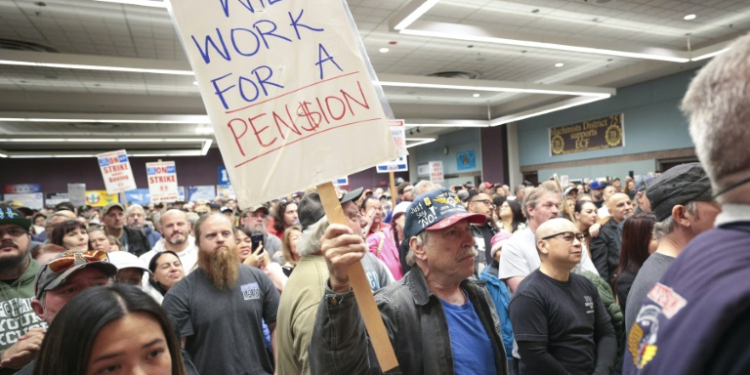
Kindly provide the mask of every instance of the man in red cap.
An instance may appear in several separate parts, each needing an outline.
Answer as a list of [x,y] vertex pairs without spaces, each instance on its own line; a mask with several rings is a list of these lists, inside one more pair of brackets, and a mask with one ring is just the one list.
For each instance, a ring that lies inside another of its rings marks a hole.
[[[467,212],[456,195],[442,188],[417,197],[407,209],[403,235],[409,239],[411,264],[417,264],[401,280],[382,289],[374,296],[387,330],[402,372],[406,374],[431,374],[454,373],[477,374],[508,374],[507,360],[495,307],[485,287],[468,278],[474,273],[476,252],[469,224],[485,222],[487,216]],[[366,337],[366,331],[349,282],[349,267],[361,259],[368,250],[360,235],[345,226],[333,224],[326,231],[322,239],[322,248],[330,273],[325,293],[318,308],[313,337],[309,350],[312,374],[361,374],[382,372]]]

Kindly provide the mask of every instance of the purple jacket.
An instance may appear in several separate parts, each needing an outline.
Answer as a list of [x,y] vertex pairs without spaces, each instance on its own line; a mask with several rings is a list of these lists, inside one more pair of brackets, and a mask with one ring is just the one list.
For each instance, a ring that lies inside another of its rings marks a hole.
[[712,351],[720,345],[722,337],[741,314],[750,307],[750,226],[750,222],[734,222],[703,233],[694,239],[683,251],[647,296],[628,337],[624,358],[623,374],[642,374],[699,375],[708,374]]

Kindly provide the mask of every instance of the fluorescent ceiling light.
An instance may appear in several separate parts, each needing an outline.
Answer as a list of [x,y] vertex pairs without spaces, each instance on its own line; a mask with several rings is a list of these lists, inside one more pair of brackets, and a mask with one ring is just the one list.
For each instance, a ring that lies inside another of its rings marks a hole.
[[387,48],[383,47],[385,48],[380,48],[379,51],[381,53],[388,53],[390,51],[389,48]]
[[110,3],[115,3],[127,5],[133,5],[149,7],[160,8],[167,8],[167,4],[163,1],[147,0],[94,0],[96,1]]
[[406,28],[423,15],[441,0],[414,0],[412,2],[425,1],[415,9],[408,15],[404,18],[396,25],[394,27],[395,30],[402,30]]
[[689,14],[685,16],[684,19],[685,20],[689,21],[690,20],[694,20],[697,16],[694,14]]
[[437,123],[433,124],[426,123],[428,124],[406,124],[404,128],[429,127],[444,127],[467,128],[479,128],[488,127],[488,124],[465,124],[449,123],[441,124]]
[[609,95],[601,95],[598,97],[581,97],[570,99],[539,108],[521,112],[497,118],[489,121],[490,126],[496,126],[518,121],[570,108],[590,103],[609,98]]
[[399,82],[381,81],[378,83],[382,86],[403,87],[424,88],[460,90],[481,91],[497,92],[518,93],[530,93],[556,95],[573,95],[578,96],[582,95],[589,96],[599,96],[603,94],[600,92],[582,92],[558,90],[532,89],[507,87],[475,86],[458,85],[436,84],[423,83],[405,82]]
[[104,66],[80,64],[54,63],[24,61],[4,60],[0,60],[0,65],[25,66],[55,68],[84,70],[107,71],[159,74],[182,75],[194,76],[194,72],[192,71],[167,69],[152,69],[136,68],[113,66]]
[[429,143],[433,142],[437,139],[433,138],[406,138],[406,141],[417,141],[414,143],[410,144],[406,146],[407,149]]
[[0,158],[8,158],[8,155],[3,153],[0,153]]
[[691,61],[700,61],[706,59],[712,58],[722,53],[726,52],[729,48],[725,48],[723,49],[705,54],[691,59]]
[[206,140],[201,150],[201,155],[204,156],[206,155],[210,148],[212,144],[212,140],[211,139],[207,139],[209,140]]
[[[71,123],[120,123],[143,124],[188,124],[203,123],[207,122],[208,116],[199,116],[202,117],[198,119],[178,120],[167,120],[147,119],[143,120],[121,119],[82,119],[60,118],[0,118],[0,122],[48,122]],[[205,117],[205,122],[203,118],[203,117]]]
[[411,35],[442,38],[509,45],[557,50],[595,54],[654,60],[682,63],[690,61],[688,58],[655,54],[621,51],[588,47],[521,40],[492,37],[486,36],[470,35],[454,32],[413,29],[403,29],[399,31],[404,34]]
[[10,139],[0,139],[0,142],[28,142],[51,143],[74,142],[89,142],[112,143],[196,143],[210,141],[209,139],[201,138],[115,138],[103,138],[99,139],[83,138],[14,138]]

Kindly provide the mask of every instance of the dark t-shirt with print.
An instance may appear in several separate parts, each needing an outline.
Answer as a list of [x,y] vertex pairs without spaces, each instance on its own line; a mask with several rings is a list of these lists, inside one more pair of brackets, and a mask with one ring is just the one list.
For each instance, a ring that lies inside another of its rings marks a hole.
[[245,265],[239,265],[239,280],[233,289],[218,290],[207,277],[203,270],[199,268],[172,287],[164,297],[163,306],[179,334],[186,339],[185,349],[191,355],[200,374],[274,374],[273,365],[264,343],[262,320],[269,324],[276,322],[276,314],[279,302],[279,294],[266,274],[259,270]]
[[[571,374],[593,374],[596,364],[596,344],[595,339],[597,330],[611,331],[610,317],[601,300],[594,284],[583,276],[572,274],[567,282],[556,280],[542,273],[537,269],[526,277],[519,286],[509,306],[509,310],[516,341],[546,342],[550,354]],[[521,373],[524,373],[524,359],[520,358]]]

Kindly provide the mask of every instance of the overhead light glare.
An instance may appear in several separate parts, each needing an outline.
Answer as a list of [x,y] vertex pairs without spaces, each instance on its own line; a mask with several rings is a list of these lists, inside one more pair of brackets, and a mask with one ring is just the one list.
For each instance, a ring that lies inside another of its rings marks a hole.
[[121,119],[90,119],[46,118],[0,118],[0,122],[48,122],[71,123],[119,123],[142,124],[193,124],[197,122],[201,122],[207,120],[208,116],[201,116],[197,118],[186,120],[170,120],[148,119],[143,120]]
[[[394,27],[395,30],[401,30],[405,29],[428,11],[437,4],[441,0],[427,0],[421,5],[417,8]],[[419,0],[412,0],[415,1],[421,1]]]
[[152,69],[136,68],[112,66],[87,65],[85,64],[73,64],[53,63],[26,61],[0,60],[0,65],[23,66],[54,68],[84,70],[107,71],[156,74],[183,75],[194,76],[194,72],[186,70],[160,69]]
[[578,46],[565,45],[549,43],[510,39],[482,36],[467,35],[458,33],[441,32],[429,30],[405,29],[399,31],[404,34],[422,36],[462,40],[527,47],[549,49],[585,53],[626,57],[632,58],[674,62],[683,63],[691,61],[687,58],[663,55],[621,51]]
[[478,98],[482,95],[478,93],[474,93],[472,96],[475,98]]
[[559,68],[564,66],[564,63],[557,63],[556,62],[555,67],[558,67]]
[[702,55],[691,59],[691,61],[699,61],[715,57],[716,56],[727,51],[728,51],[729,48],[725,48],[718,51],[713,52]]
[[201,150],[201,156],[205,156],[209,150],[212,144],[212,140],[211,139],[207,139],[209,140],[206,140]]
[[388,53],[390,51],[389,48],[387,48],[383,47],[385,48],[380,48],[379,51],[381,53]]
[[581,97],[582,100],[578,100],[571,102],[566,100],[566,103],[530,113],[521,113],[517,115],[512,115],[504,116],[494,120],[490,121],[490,126],[496,126],[518,121],[566,109],[591,103],[611,97],[610,95],[599,95],[601,96],[588,98]]
[[162,1],[148,0],[94,0],[96,1],[110,3],[114,3],[128,5],[134,5],[147,7],[162,8],[167,8],[166,3]]
[[684,15],[684,20],[688,21],[696,19],[697,16],[694,14],[689,14],[685,16]]
[[538,94],[588,96],[593,96],[604,95],[600,92],[578,92],[555,90],[531,89],[504,87],[476,86],[451,85],[439,84],[416,83],[408,82],[399,82],[381,81],[378,83],[382,86],[403,87],[425,88],[442,89],[464,90],[498,92],[521,93],[534,93]]
[[429,143],[433,142],[437,139],[433,138],[406,138],[406,141],[417,141],[414,143],[410,144],[406,146],[407,150],[409,148],[415,147]]

